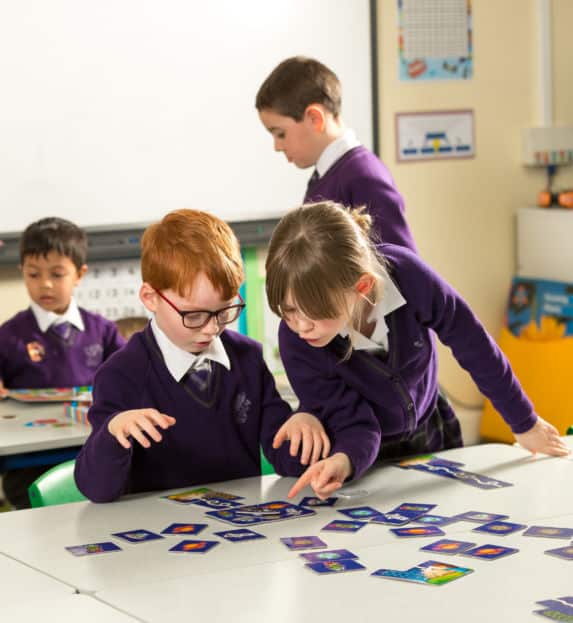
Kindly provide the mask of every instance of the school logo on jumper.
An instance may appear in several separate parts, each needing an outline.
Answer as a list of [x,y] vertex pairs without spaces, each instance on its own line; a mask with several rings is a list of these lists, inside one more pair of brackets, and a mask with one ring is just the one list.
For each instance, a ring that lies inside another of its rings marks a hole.
[[44,347],[40,342],[34,341],[35,342],[30,342],[26,344],[27,353],[29,357],[32,362],[40,362],[44,359],[45,355],[45,351]]
[[245,424],[248,418],[248,413],[252,403],[247,397],[245,393],[241,391],[236,397],[234,403],[234,410],[236,421],[241,424]]
[[103,356],[103,345],[95,343],[88,346],[84,347],[84,352],[86,356],[86,366],[91,367],[97,367],[101,364]]

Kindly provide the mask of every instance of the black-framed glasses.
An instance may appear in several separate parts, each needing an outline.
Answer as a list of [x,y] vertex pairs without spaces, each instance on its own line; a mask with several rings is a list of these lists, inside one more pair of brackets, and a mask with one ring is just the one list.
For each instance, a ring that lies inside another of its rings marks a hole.
[[158,290],[154,291],[177,312],[181,317],[183,326],[190,329],[199,329],[207,325],[214,316],[219,326],[231,323],[237,319],[246,305],[239,293],[240,303],[225,307],[216,311],[201,310],[187,311],[181,310],[163,294]]

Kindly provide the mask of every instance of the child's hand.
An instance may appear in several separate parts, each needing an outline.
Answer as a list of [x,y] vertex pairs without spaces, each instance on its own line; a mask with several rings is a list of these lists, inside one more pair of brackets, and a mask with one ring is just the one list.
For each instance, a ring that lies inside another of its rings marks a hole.
[[570,452],[567,446],[560,437],[559,433],[555,427],[540,417],[538,417],[537,421],[532,428],[524,433],[519,434],[515,434],[516,441],[524,448],[534,454],[538,452],[549,455],[556,456],[565,456]]
[[8,393],[8,391],[4,386],[2,381],[0,379],[0,399],[7,397]]
[[145,448],[149,448],[151,444],[144,433],[157,442],[161,441],[162,437],[156,426],[166,429],[176,423],[175,418],[161,413],[155,409],[150,408],[146,409],[138,409],[121,412],[111,419],[108,425],[108,430],[124,448],[129,449],[131,446],[127,436],[131,436],[140,443],[139,444]]
[[352,473],[353,469],[350,460],[346,454],[339,452],[310,466],[298,480],[288,493],[288,499],[292,498],[296,495],[305,487],[310,484],[317,497],[324,499],[342,486],[344,482]]
[[310,462],[311,465],[315,463],[321,458],[326,458],[330,451],[330,441],[321,422],[316,417],[309,413],[300,412],[294,414],[284,423],[276,434],[273,440],[273,448],[278,449],[285,441],[290,440],[290,455],[295,456],[298,454],[300,445],[302,440],[301,464],[306,465]]

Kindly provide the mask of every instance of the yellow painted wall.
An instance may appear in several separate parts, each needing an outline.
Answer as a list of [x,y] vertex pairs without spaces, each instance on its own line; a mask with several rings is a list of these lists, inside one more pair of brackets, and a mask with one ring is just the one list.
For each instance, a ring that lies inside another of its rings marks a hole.
[[[395,0],[378,0],[381,145],[382,157],[394,175],[398,187],[406,199],[407,216],[423,258],[462,293],[492,335],[497,336],[502,323],[510,281],[515,269],[514,219],[517,208],[534,203],[537,192],[545,183],[544,172],[536,169],[528,169],[521,164],[521,129],[538,125],[539,107],[537,93],[537,0],[473,0],[474,76],[472,80],[410,83],[397,80],[397,9]],[[474,109],[476,157],[468,160],[412,163],[397,163],[395,155],[395,112]],[[573,22],[573,1],[554,0],[556,78],[555,108],[561,122],[573,124],[573,87],[571,83],[573,48],[570,26]],[[480,404],[481,398],[469,376],[457,364],[447,349],[440,347],[440,380],[447,391],[465,403]]]

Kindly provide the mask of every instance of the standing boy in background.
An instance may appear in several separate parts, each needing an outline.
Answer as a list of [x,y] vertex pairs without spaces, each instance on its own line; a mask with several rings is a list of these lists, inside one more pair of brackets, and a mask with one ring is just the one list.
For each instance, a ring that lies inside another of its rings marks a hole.
[[255,104],[263,124],[273,137],[275,150],[284,152],[286,159],[300,168],[315,167],[304,197],[304,203],[331,200],[349,207],[364,206],[374,220],[374,229],[383,242],[401,245],[416,251],[414,240],[405,219],[404,202],[388,170],[375,154],[359,143],[353,130],[345,128],[341,115],[341,85],[336,75],[326,66],[314,59],[298,56],[284,60],[271,72],[258,91]]
[[[5,396],[6,390],[82,386],[91,385],[98,366],[125,343],[114,323],[98,315],[79,308],[73,297],[73,291],[86,273],[87,239],[85,232],[74,224],[61,218],[49,217],[33,223],[24,231],[20,243],[21,270],[31,302],[29,308],[18,313],[0,327],[0,394]],[[3,486],[7,498],[15,508],[28,508],[27,488],[47,467],[31,467],[8,472],[3,479]]]
[[[142,241],[142,284],[139,297],[153,318],[143,331],[133,335],[126,346],[101,367],[96,376],[89,418],[93,430],[77,458],[75,470],[76,483],[84,495],[95,502],[110,502],[127,493],[169,489],[202,483],[261,475],[260,447],[280,475],[300,475],[307,465],[329,455],[329,441],[317,417],[303,413],[292,414],[290,407],[280,398],[273,379],[263,359],[261,344],[225,327],[236,320],[245,306],[237,293],[244,277],[239,243],[228,225],[213,215],[195,210],[184,209],[172,212],[146,229]],[[280,446],[288,439],[290,448]]]

